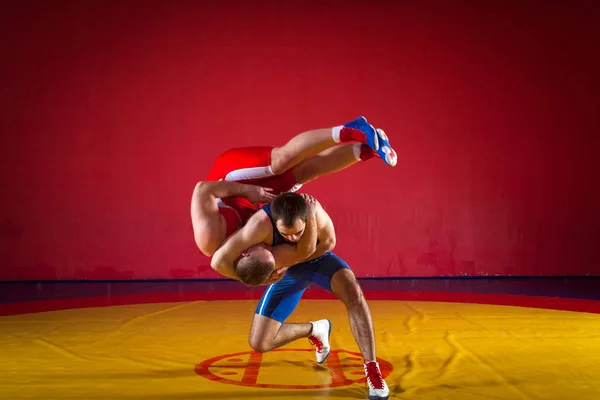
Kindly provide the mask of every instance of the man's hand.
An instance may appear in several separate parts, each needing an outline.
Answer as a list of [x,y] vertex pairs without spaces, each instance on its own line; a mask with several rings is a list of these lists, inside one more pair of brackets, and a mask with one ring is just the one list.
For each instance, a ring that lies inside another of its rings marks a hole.
[[316,213],[317,205],[315,198],[308,194],[304,193],[300,195],[305,199],[308,207],[307,213],[309,217],[313,217]]
[[254,203],[260,202],[263,203],[270,203],[276,196],[271,192],[274,191],[270,188],[267,188],[255,185],[247,185],[248,187],[247,191],[244,196],[249,200]]
[[275,283],[279,281],[283,278],[285,274],[288,269],[288,267],[284,267],[273,271],[269,278],[263,283],[258,286],[267,286]]

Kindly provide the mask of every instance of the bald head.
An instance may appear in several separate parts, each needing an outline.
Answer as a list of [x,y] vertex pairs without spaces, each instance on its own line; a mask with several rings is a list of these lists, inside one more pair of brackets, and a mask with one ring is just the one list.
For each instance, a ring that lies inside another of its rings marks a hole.
[[274,270],[275,264],[274,258],[271,252],[266,248],[262,246],[255,246],[248,250],[238,261],[235,267],[241,282],[249,286],[257,286],[266,281]]

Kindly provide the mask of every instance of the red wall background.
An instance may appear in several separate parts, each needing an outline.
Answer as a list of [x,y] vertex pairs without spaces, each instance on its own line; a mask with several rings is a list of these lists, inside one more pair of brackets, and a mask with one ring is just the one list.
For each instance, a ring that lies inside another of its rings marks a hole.
[[598,187],[600,70],[598,2],[426,2],[408,1],[316,2],[235,1],[193,2],[127,1],[16,2],[4,6],[0,17],[2,93],[0,100],[1,140],[0,279],[101,279],[215,277],[194,245],[188,205],[194,184],[204,178],[217,155],[229,147],[260,144],[281,145],[297,133],[313,128],[335,126],[362,114],[386,130],[399,154],[399,164],[392,170],[376,159],[305,186],[304,190],[321,200],[337,225],[338,253],[348,261],[359,276],[519,275],[579,275],[599,273],[600,220]]

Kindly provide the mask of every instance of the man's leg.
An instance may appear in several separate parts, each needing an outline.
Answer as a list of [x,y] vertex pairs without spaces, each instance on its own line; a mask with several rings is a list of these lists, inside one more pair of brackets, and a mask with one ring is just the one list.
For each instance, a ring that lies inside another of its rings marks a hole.
[[250,335],[250,344],[253,349],[258,352],[266,352],[301,338],[306,338],[311,334],[312,328],[312,323],[289,324],[283,323],[269,317],[255,314]]
[[[331,128],[319,129],[308,131],[300,134],[291,139],[283,146],[274,148],[271,155],[271,168],[275,174],[281,174],[286,171],[293,168],[303,161],[318,154],[324,150],[338,143],[344,143],[357,142],[365,144],[379,153],[382,158],[386,157],[385,162],[390,165],[395,165],[395,154],[387,141],[387,137],[383,131],[376,131],[362,116],[360,118],[342,125]],[[384,153],[378,144],[383,142],[384,136],[387,149]],[[393,160],[388,160],[391,153],[393,156]]]
[[347,144],[336,146],[325,150],[318,154],[302,162],[292,169],[293,174],[297,184],[305,184],[319,177],[340,171],[360,161],[365,161],[371,158],[376,157],[376,153],[368,146],[360,143]]
[[284,322],[294,310],[307,287],[312,283],[309,279],[310,275],[306,272],[305,266],[301,264],[288,271],[282,280],[268,287],[257,306],[249,338],[250,345],[255,351],[266,352],[301,338],[308,338],[313,332],[314,324],[323,324],[323,322],[290,324]]
[[366,135],[358,130],[339,126],[332,128],[320,129],[308,131],[298,135],[281,147],[259,146],[244,147],[231,149],[221,154],[214,163],[208,176],[208,180],[220,180],[244,182],[259,185],[285,174],[291,175],[291,169],[303,162],[339,143],[360,142]]
[[304,160],[311,157],[328,148],[336,144],[331,128],[325,128],[308,131],[295,136],[284,145],[280,147],[276,147],[272,150],[271,157],[271,166],[274,173],[278,175],[292,168]]
[[373,323],[369,307],[361,289],[353,273],[350,269],[341,269],[334,274],[331,280],[331,291],[346,305],[351,328],[355,339],[365,361],[376,361],[376,350]]
[[369,387],[369,399],[387,399],[389,395],[389,389],[382,376],[376,358],[376,352],[373,323],[370,310],[359,284],[349,266],[338,256],[332,253],[328,253],[319,260],[319,267],[312,280],[320,286],[334,293],[346,306],[353,335],[364,359],[364,367]]

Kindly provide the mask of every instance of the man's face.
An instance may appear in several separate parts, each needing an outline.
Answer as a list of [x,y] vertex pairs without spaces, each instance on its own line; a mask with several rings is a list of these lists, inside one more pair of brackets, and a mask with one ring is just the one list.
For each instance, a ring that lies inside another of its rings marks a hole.
[[301,218],[296,218],[292,226],[288,227],[283,224],[281,220],[278,220],[276,224],[277,229],[287,242],[295,243],[299,241],[303,234],[305,229],[305,222],[300,219]]

